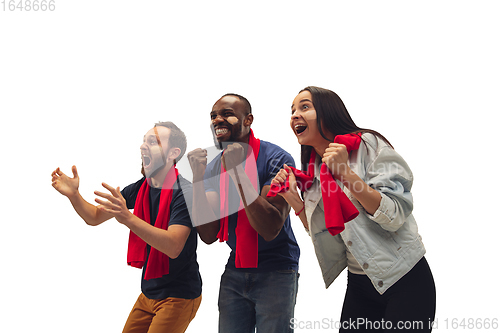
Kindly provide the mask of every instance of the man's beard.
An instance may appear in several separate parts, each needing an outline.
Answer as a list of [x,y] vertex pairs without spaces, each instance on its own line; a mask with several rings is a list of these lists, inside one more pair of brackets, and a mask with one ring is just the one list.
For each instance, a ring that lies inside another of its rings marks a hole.
[[223,150],[227,148],[227,146],[235,142],[236,141],[231,140],[222,142],[215,140],[215,147],[219,150]]
[[144,163],[145,162],[141,161],[141,173],[144,177],[148,178],[152,178],[153,177],[159,172],[166,166],[166,160],[163,160],[163,164],[162,167],[157,168],[150,174],[152,175],[147,176],[145,171],[144,168]]
[[227,148],[227,146],[235,142],[236,142],[233,130],[235,129],[234,126],[228,127],[230,126],[225,126],[231,129],[230,132],[231,134],[229,138],[225,141],[218,141],[215,132],[213,125],[211,125],[211,128],[214,142],[214,146],[219,150],[223,150]]

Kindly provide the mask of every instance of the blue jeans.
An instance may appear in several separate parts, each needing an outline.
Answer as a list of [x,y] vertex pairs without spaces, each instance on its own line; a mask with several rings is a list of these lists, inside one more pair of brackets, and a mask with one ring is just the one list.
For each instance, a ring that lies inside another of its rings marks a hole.
[[227,268],[221,278],[219,297],[219,333],[254,333],[256,328],[259,333],[278,333],[293,332],[291,321],[293,317],[298,285],[298,273],[293,270],[252,273],[239,272]]

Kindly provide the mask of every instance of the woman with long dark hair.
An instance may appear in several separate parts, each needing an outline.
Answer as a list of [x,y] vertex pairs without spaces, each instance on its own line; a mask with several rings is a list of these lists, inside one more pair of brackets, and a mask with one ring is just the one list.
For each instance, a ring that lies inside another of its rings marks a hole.
[[291,205],[311,237],[327,288],[347,266],[348,282],[340,323],[340,332],[353,330],[365,332],[391,330],[430,332],[435,314],[436,297],[434,281],[428,264],[424,256],[425,249],[417,230],[417,225],[412,215],[413,203],[411,191],[413,176],[406,162],[395,151],[387,139],[378,132],[357,127],[339,96],[330,90],[310,86],[300,91],[293,102],[290,124],[301,146],[301,160],[302,170],[296,170],[285,165],[273,180],[272,195],[279,194]]

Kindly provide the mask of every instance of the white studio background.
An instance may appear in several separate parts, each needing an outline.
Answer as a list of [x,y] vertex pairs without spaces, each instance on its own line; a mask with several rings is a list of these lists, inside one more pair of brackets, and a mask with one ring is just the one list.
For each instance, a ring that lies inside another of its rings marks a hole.
[[[55,11],[9,10],[9,0],[0,7],[0,89],[2,172],[5,183],[2,193],[3,210],[0,250],[4,258],[0,283],[4,307],[0,315],[1,330],[8,332],[120,332],[140,290],[140,270],[126,266],[127,229],[113,219],[98,227],[88,227],[73,210],[68,200],[51,188],[50,173],[58,166],[68,173],[75,163],[81,178],[80,191],[89,202],[94,200],[93,191],[101,188],[101,181],[121,188],[139,179],[140,160],[139,149],[144,134],[157,121],[172,120],[187,133],[189,149],[210,146],[209,113],[216,99],[230,91],[249,98],[255,117],[253,128],[257,137],[280,145],[299,161],[299,147],[289,126],[290,104],[299,90],[311,84],[338,92],[357,124],[384,133],[414,171],[414,211],[437,286],[437,332],[452,331],[451,319],[500,318],[496,304],[500,295],[495,272],[499,222],[495,207],[499,199],[496,163],[497,142],[493,140],[498,126],[500,65],[498,1],[206,1],[54,0]],[[301,249],[299,290],[295,314],[298,321],[339,320],[346,284],[345,271],[326,291],[311,243],[295,215],[291,220]],[[220,279],[229,251],[225,244],[206,245],[200,242],[198,254],[203,283],[203,303],[187,332],[217,332],[217,297]],[[335,331],[328,326],[315,329],[299,328],[295,332]]]

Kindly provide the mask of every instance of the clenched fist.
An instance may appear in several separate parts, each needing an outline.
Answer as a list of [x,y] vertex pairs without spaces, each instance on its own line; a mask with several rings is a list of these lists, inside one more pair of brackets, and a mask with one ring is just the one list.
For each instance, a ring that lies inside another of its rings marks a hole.
[[190,152],[189,152],[187,156],[193,173],[193,182],[202,181],[205,171],[207,164],[207,151],[203,149],[197,148]]
[[244,148],[238,143],[233,143],[228,146],[224,151],[222,158],[222,164],[224,169],[228,171],[235,168],[244,162],[245,154]]
[[336,143],[330,143],[328,147],[323,155],[322,162],[326,164],[332,173],[335,178],[341,178],[349,171],[348,160],[349,155],[345,145]]

